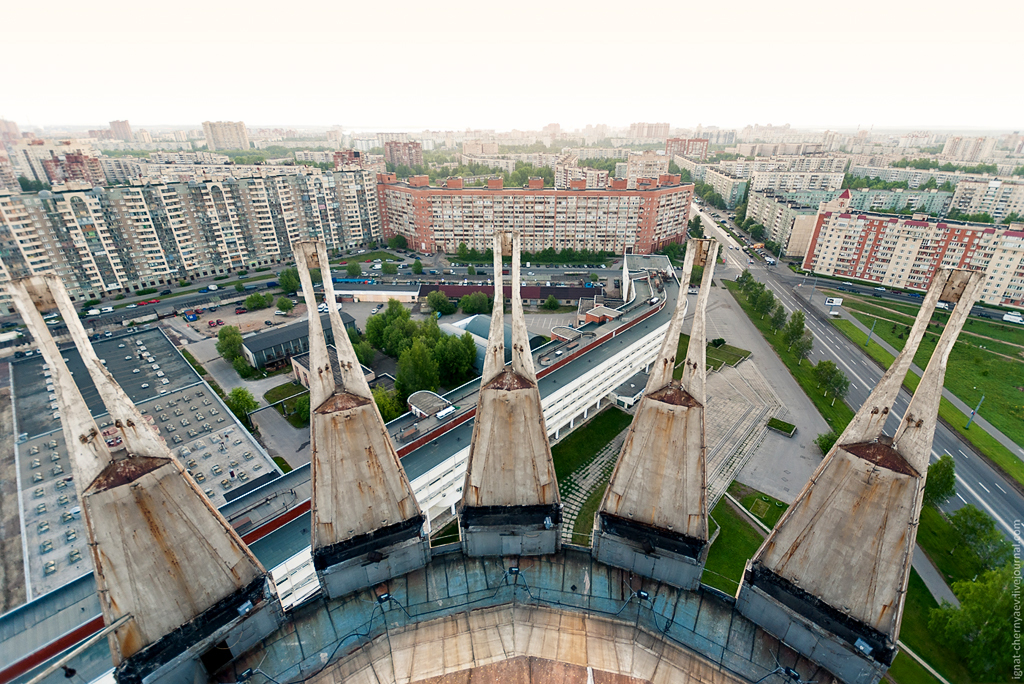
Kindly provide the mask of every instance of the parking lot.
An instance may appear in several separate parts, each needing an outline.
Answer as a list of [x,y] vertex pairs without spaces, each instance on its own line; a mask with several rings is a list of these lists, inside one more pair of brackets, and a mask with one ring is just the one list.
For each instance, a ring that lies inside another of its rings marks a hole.
[[[206,308],[196,322],[187,322],[188,326],[200,334],[207,337],[216,337],[221,327],[220,325],[210,326],[210,322],[223,321],[223,325],[232,325],[238,327],[243,334],[281,325],[286,325],[306,317],[306,308],[301,299],[293,297],[293,301],[298,302],[286,316],[275,315],[276,307],[276,299],[273,307],[237,314],[235,305],[218,306],[214,312]],[[267,320],[271,322],[271,326],[266,325]]]

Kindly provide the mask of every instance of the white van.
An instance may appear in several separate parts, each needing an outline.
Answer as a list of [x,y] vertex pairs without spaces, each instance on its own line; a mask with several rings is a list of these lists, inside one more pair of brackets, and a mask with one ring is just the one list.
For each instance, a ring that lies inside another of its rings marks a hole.
[[106,306],[108,307],[102,307],[100,310],[101,313],[112,313],[114,310],[114,308],[110,306]]
[[1024,317],[1020,314],[1008,313],[1004,314],[1002,320],[1006,322],[1010,322],[1020,324],[1024,324]]

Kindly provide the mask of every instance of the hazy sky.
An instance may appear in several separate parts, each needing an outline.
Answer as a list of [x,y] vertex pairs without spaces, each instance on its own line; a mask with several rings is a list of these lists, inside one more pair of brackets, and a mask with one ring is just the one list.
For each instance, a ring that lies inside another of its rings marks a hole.
[[10,3],[2,14],[0,116],[23,125],[106,125],[109,120],[127,118],[134,128],[163,124],[198,126],[202,120],[243,120],[248,125],[331,125],[367,129],[537,128],[554,121],[569,129],[591,123],[621,125],[636,121],[667,121],[674,126],[713,125],[735,128],[749,123],[842,128],[1024,129],[1020,31],[1024,23],[1024,1],[996,0],[973,6],[951,1],[865,0],[854,2],[736,0],[698,3],[674,1],[606,2],[369,1],[225,2],[218,0],[161,2],[56,0],[45,3]]

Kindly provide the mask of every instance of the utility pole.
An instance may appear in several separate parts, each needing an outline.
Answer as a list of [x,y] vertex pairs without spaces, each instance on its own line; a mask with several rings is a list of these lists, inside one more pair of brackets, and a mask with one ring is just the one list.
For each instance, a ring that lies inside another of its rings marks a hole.
[[867,339],[865,343],[865,347],[869,346],[870,341],[876,324],[878,319],[874,317],[871,329],[868,334]]
[[984,401],[985,395],[983,394],[976,407],[971,413],[965,429],[969,428],[973,420],[983,401]]

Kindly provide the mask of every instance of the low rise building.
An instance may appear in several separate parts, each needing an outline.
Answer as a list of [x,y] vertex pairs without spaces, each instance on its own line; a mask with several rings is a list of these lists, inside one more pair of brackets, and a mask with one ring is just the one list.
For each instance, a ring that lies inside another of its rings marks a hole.
[[[309,320],[302,320],[283,326],[254,333],[245,337],[243,341],[242,352],[248,363],[255,368],[276,368],[288,363],[293,356],[309,352]],[[334,336],[330,321],[330,314],[320,314],[320,319],[328,344],[334,344]],[[346,329],[355,329],[355,319],[343,311],[339,313]]]
[[1024,306],[1024,223],[1005,225],[983,224],[932,218],[922,214],[911,217],[852,211],[850,205],[850,191],[845,191],[834,200],[821,205],[804,263],[804,268],[820,274],[851,278],[893,288],[925,291],[938,269],[953,268],[980,270],[987,272],[980,300],[989,304],[1020,308]]

